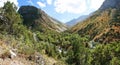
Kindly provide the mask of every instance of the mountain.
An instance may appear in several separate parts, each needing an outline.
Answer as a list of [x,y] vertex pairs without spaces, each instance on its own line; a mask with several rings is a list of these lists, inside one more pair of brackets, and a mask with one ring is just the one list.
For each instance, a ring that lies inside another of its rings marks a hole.
[[29,28],[35,30],[44,31],[49,30],[53,30],[59,32],[65,31],[67,29],[65,25],[61,23],[57,20],[53,18],[48,15],[43,11],[42,10],[37,8],[33,6],[21,6],[18,12],[21,14],[24,20],[23,24],[24,22],[24,26],[25,25]]
[[120,9],[119,4],[120,6],[120,0],[105,0],[101,7],[98,9],[100,10],[98,10],[91,15],[93,16],[91,16],[82,22],[79,23],[73,27],[72,28],[72,32],[76,33],[80,33],[79,34],[84,36],[85,35],[89,35],[91,40],[93,40],[97,42],[107,43],[115,41],[120,41]]
[[115,8],[120,9],[119,5],[120,7],[120,0],[105,0],[105,1],[99,9],[100,10],[104,10],[110,8]]
[[71,27],[77,24],[77,23],[82,21],[89,17],[88,15],[85,15],[81,16],[68,22],[65,24]]

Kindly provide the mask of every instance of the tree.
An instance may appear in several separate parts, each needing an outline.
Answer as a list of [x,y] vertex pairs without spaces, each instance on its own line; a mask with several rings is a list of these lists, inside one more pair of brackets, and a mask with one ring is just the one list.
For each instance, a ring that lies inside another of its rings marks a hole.
[[9,33],[15,33],[16,30],[13,29],[15,28],[16,29],[17,28],[18,30],[19,25],[22,23],[22,19],[20,15],[20,14],[17,13],[17,7],[12,3],[10,3],[9,1],[5,3],[2,9],[4,10],[4,14],[3,14],[5,18],[7,18],[8,21],[6,21],[7,25],[3,26],[8,30],[5,30]]
[[[69,64],[80,65],[86,65],[87,63],[87,47],[86,49],[83,43],[88,40],[85,38],[83,38],[78,35],[73,35],[75,36],[71,37],[72,41],[71,39],[72,49],[71,48],[70,53],[68,53],[69,57],[68,60],[67,60]],[[71,52],[71,50],[72,50],[72,51]],[[70,55],[69,56],[69,54],[70,54]]]
[[118,41],[118,43],[114,42],[116,43],[113,43],[105,45],[101,45],[101,44],[96,47],[95,49],[91,50],[91,55],[89,55],[89,60],[87,61],[91,64],[89,65],[120,65],[120,46],[119,48],[120,44]]

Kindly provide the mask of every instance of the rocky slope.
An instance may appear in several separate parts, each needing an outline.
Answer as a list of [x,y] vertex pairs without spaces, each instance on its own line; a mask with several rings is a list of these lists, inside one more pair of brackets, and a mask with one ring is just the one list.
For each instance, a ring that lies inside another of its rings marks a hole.
[[[55,65],[59,63],[60,62],[62,61],[60,61],[55,59],[44,54],[40,54],[39,52],[35,52],[34,54],[30,55],[22,54],[18,52],[21,51],[16,48],[12,49],[14,48],[12,47],[11,46],[7,44],[7,40],[5,41],[4,41],[0,39],[0,65],[54,65],[55,63]],[[59,65],[63,65],[65,64],[61,64]]]
[[90,39],[95,41],[98,42],[107,43],[115,41],[120,41],[120,8],[119,10],[120,1],[118,0],[105,0],[105,1],[101,7],[100,7],[98,11],[94,12],[93,15],[86,20],[78,24],[72,28],[72,32],[76,32],[80,34],[81,35],[90,35]]
[[26,24],[28,28],[40,31],[53,30],[59,32],[65,31],[67,29],[66,26],[53,18],[49,16],[43,11],[42,10],[37,8],[33,6],[23,6],[21,7],[20,8],[18,12],[22,15],[22,16],[24,20],[23,24],[24,22],[25,26]]

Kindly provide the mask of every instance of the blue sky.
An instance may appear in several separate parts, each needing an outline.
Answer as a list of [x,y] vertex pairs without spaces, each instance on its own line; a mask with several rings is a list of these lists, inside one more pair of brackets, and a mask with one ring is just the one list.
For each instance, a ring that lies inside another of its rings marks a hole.
[[9,1],[13,2],[19,7],[25,5],[30,5],[35,6],[43,10],[49,15],[54,18],[64,23],[76,18],[78,18],[78,17],[83,15],[87,15],[92,12],[96,10],[100,7],[104,0],[0,0],[0,6],[3,6],[3,2]]

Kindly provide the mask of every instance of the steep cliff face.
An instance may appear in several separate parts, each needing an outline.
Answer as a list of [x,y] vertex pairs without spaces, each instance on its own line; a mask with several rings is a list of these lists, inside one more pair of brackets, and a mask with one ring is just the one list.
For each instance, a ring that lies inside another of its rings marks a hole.
[[22,16],[24,20],[24,22],[23,22],[28,28],[41,31],[52,30],[59,32],[61,32],[67,29],[66,26],[53,18],[49,16],[43,11],[42,10],[37,8],[33,6],[22,6],[21,8],[20,6],[19,12]]
[[119,0],[105,0],[105,1],[101,7],[95,12],[94,12],[92,16],[91,16],[86,20],[78,24],[72,28],[72,32],[76,32],[80,34],[81,35],[90,35],[90,39],[95,41],[100,42],[107,43],[115,41],[120,41],[120,12],[119,8],[120,2]]

